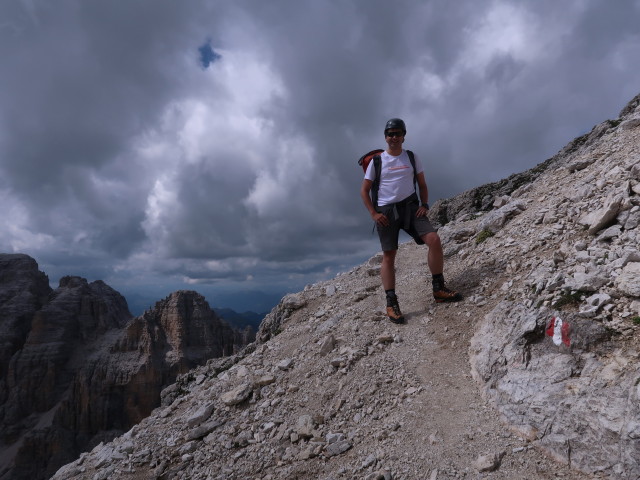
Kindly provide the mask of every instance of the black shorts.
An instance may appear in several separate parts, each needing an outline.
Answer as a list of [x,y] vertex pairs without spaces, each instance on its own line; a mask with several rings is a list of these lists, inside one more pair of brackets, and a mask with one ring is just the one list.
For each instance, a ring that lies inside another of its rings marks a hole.
[[386,216],[389,221],[389,226],[376,225],[381,245],[383,251],[398,250],[399,231],[403,230],[411,236],[417,244],[425,244],[420,237],[428,233],[437,232],[427,217],[416,217],[416,213],[419,207],[419,202],[416,194],[412,194],[411,196],[400,202],[379,207],[376,210]]

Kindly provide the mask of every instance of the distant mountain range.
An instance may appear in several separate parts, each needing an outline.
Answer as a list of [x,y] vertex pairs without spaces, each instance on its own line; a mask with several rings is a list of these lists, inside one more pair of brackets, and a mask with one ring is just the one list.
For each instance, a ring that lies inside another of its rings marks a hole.
[[[252,325],[256,315],[260,316],[260,320],[279,303],[280,299],[288,292],[284,291],[276,292],[266,292],[258,290],[254,290],[231,292],[221,292],[216,289],[201,286],[198,290],[200,294],[207,298],[208,304],[218,306],[219,310],[227,310],[235,312],[229,316],[234,318],[238,315],[249,318]],[[120,292],[126,299],[130,312],[135,316],[140,315],[146,310],[151,308],[159,298],[164,296],[170,292],[159,292],[151,288],[144,290],[129,291],[121,287]]]
[[240,313],[228,308],[213,308],[214,312],[223,320],[230,324],[234,328],[241,330],[248,326],[252,327],[256,331],[257,331],[262,320],[269,312],[259,313],[251,311],[247,311]]

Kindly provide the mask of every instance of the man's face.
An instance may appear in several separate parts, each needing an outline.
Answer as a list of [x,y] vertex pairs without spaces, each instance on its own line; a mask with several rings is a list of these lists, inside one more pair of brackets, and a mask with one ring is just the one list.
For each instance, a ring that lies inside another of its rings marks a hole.
[[385,132],[385,139],[390,148],[401,147],[404,141],[404,132],[400,129],[390,129]]

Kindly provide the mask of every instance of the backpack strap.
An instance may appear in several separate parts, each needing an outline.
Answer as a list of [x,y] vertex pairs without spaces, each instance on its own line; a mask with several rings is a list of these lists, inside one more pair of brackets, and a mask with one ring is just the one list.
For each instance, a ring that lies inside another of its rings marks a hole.
[[413,168],[414,176],[414,190],[416,190],[417,176],[416,171],[415,158],[414,154],[411,150],[407,150],[407,153],[409,157],[411,164]]
[[[380,183],[381,167],[381,155],[377,153],[372,159],[374,164],[375,174],[375,178],[371,190],[371,197],[374,208],[377,208],[378,194],[379,187]],[[418,192],[416,188],[417,178],[415,162],[415,157],[414,153],[410,150],[406,150],[410,160],[413,169],[414,177],[414,191]]]
[[377,154],[372,158],[375,174],[373,184],[371,190],[371,197],[374,208],[378,207],[377,200],[378,202],[378,192],[380,183],[381,169],[381,155]]

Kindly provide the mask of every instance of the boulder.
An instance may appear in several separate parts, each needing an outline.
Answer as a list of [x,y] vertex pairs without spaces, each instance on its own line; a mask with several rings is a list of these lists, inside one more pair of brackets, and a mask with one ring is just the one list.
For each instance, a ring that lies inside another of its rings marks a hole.
[[487,230],[496,233],[511,219],[526,209],[526,203],[521,200],[516,200],[505,205],[496,210],[490,212],[484,216],[479,225],[479,231]]
[[616,280],[616,286],[620,293],[634,297],[640,297],[640,262],[632,262],[625,265],[621,273]]

